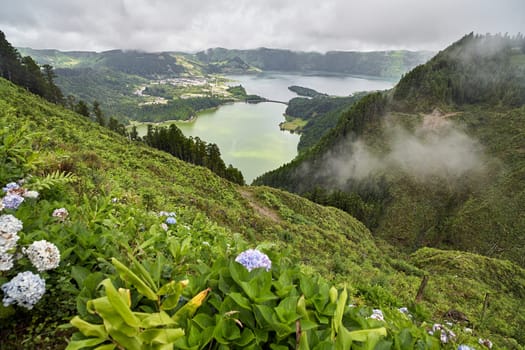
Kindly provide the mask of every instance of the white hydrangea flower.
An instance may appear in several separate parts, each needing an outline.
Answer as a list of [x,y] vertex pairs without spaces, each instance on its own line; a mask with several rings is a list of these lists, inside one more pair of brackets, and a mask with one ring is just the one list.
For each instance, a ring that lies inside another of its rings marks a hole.
[[34,199],[38,198],[39,194],[39,192],[30,190],[29,191],[25,191],[23,194],[23,197],[28,198]]
[[46,240],[34,241],[28,248],[23,250],[24,254],[26,254],[31,262],[37,269],[39,271],[43,271],[53,269],[59,266],[60,260],[60,253],[57,247],[52,243],[46,241]]
[[45,292],[45,280],[40,277],[40,276],[29,271],[24,271],[26,272],[19,273],[10,281],[2,285],[1,288],[4,294],[3,305],[6,307],[12,304],[17,304],[30,310],[42,297]]
[[1,215],[0,218],[0,232],[7,233],[13,233],[15,234],[19,232],[23,227],[23,223],[11,214],[7,214],[5,215]]
[[373,309],[372,315],[368,318],[374,319],[380,321],[384,321],[384,316],[381,310],[379,309]]
[[67,210],[68,209],[62,208],[58,208],[53,211],[52,216],[55,217],[59,218],[62,222],[63,221],[67,218],[69,214]]
[[10,233],[0,232],[0,254],[2,254],[6,253],[16,247],[19,236],[15,233]]
[[13,256],[12,254],[4,253],[0,253],[0,271],[6,271],[10,270],[13,266]]

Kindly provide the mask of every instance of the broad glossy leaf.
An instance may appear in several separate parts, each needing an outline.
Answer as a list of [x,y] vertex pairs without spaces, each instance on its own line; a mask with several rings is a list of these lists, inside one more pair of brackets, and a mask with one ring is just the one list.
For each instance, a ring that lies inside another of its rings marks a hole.
[[106,294],[112,306],[118,313],[126,323],[132,327],[140,327],[140,321],[133,313],[130,308],[129,301],[118,292],[115,288],[110,280],[106,279],[101,283],[104,285]]
[[119,273],[122,278],[132,284],[138,291],[140,293],[149,299],[155,301],[158,299],[156,293],[141,279],[134,273],[124,265],[116,259],[112,257],[112,263],[115,267]]
[[89,323],[83,320],[80,317],[76,316],[69,322],[74,326],[80,330],[80,332],[86,336],[99,338],[104,339],[108,339],[108,333],[103,325],[97,325]]
[[160,329],[149,329],[142,332],[138,337],[146,344],[172,344],[178,339],[184,336],[184,330],[180,328],[164,328]]
[[69,342],[67,348],[66,346],[66,350],[78,350],[83,349],[87,347],[92,347],[100,344],[108,340],[105,337],[104,339],[100,338],[88,338],[90,339],[76,340]]

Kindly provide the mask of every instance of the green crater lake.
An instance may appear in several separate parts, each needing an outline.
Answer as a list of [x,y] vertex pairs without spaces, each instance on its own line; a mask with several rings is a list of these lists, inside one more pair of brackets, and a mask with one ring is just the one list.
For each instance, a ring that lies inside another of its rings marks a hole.
[[[231,164],[242,171],[246,183],[251,183],[256,177],[276,168],[292,160],[297,154],[297,145],[299,141],[300,135],[280,130],[279,125],[284,119],[286,105],[277,103],[269,103],[249,104],[241,102],[222,106],[216,110],[199,113],[198,118],[190,122],[175,122],[185,136],[198,137],[207,142],[215,143],[219,146],[222,157],[226,164]],[[298,96],[288,90],[288,86],[299,85],[332,95],[345,96],[357,91],[390,89],[395,83],[394,81],[346,76],[312,76],[276,73],[266,73],[257,75],[227,76],[233,81],[230,85],[243,85],[249,94],[256,94],[272,100],[286,101]],[[147,131],[144,124],[138,131],[141,136]]]

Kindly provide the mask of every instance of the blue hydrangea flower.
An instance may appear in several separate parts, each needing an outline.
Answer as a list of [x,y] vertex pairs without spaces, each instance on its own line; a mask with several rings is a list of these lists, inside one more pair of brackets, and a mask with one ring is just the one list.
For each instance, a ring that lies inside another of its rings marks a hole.
[[165,222],[167,223],[165,224],[173,225],[177,223],[176,219],[173,217],[168,217]]
[[23,307],[30,309],[41,299],[45,292],[45,280],[40,277],[40,276],[29,271],[24,271],[26,272],[19,273],[10,281],[2,285],[1,288],[4,294],[3,305],[6,307],[12,304],[16,304]]
[[458,350],[474,350],[476,349],[467,345],[461,344],[463,345],[459,345],[457,349]]
[[265,268],[267,272],[270,270],[272,265],[271,261],[267,255],[255,249],[249,249],[239,254],[236,258],[235,261],[241,264],[250,271],[256,268]]
[[20,187],[17,183],[13,182],[11,182],[7,184],[2,188],[3,192],[10,192],[10,191],[19,189]]
[[2,203],[5,208],[10,209],[17,209],[22,202],[25,201],[23,197],[17,194],[8,194],[2,199]]

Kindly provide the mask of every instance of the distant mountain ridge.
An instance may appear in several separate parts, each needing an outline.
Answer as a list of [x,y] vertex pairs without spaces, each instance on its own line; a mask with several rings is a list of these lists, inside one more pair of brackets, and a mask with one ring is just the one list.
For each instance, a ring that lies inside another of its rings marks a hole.
[[[62,51],[51,49],[40,50],[28,48],[17,48],[23,55],[30,55],[41,64],[50,64],[58,68],[104,67],[117,69],[125,73],[166,75],[184,73],[183,65],[178,65],[173,55],[183,55],[203,64],[205,72],[214,73],[252,73],[263,70],[294,72],[319,72],[397,78],[417,65],[426,62],[434,53],[427,51],[374,51],[370,52],[332,51],[323,54],[316,52],[303,52],[279,49],[271,49],[263,48],[247,50],[241,50],[218,48],[211,48],[194,54],[170,52],[155,53],[136,51],[113,50],[101,52],[77,51]],[[136,69],[138,63],[146,65],[147,69]]]
[[238,58],[251,65],[262,70],[296,72],[321,72],[341,74],[362,75],[397,78],[414,67],[428,60],[434,53],[426,51],[407,51],[403,50],[393,51],[376,51],[368,52],[346,51],[330,51],[325,53],[311,52],[302,52],[280,49],[263,48],[248,50],[241,50],[218,48],[214,48],[199,52],[195,55],[200,61],[208,64]]

